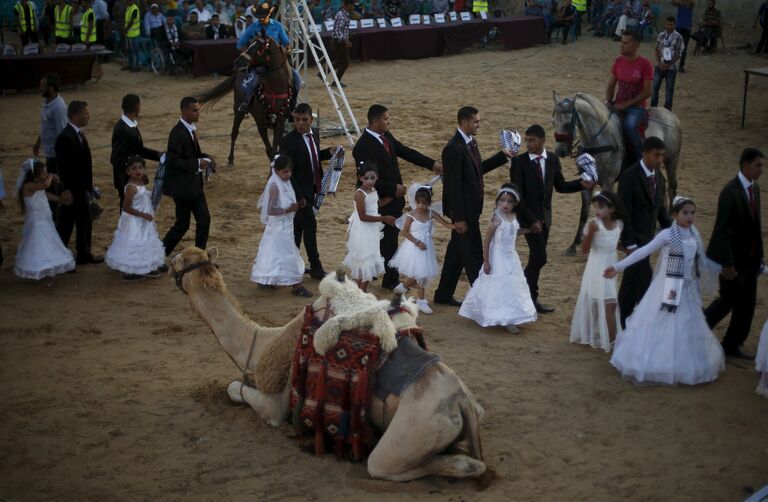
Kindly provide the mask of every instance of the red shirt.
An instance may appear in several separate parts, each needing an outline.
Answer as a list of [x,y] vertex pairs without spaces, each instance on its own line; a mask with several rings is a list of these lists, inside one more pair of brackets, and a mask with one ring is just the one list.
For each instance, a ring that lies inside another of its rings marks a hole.
[[[638,56],[634,61],[630,61],[626,56],[619,56],[615,61],[612,67],[611,72],[616,78],[618,82],[618,90],[614,101],[619,104],[632,100],[642,92],[644,81],[653,81],[654,69],[650,61],[642,56]],[[647,108],[647,101],[645,99],[638,105],[644,108]]]

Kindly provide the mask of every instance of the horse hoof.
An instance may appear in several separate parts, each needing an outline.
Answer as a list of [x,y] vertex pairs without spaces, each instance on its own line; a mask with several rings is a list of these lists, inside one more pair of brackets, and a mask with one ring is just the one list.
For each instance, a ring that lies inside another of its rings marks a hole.
[[234,165],[234,158],[230,157],[228,160],[228,166],[230,166]]
[[563,253],[563,256],[569,257],[573,257],[576,256],[576,250],[574,245],[572,245],[566,249]]

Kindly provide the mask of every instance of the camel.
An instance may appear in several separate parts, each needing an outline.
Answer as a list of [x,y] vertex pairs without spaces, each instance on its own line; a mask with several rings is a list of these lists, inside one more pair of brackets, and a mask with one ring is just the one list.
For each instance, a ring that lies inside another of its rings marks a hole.
[[[486,473],[479,434],[479,423],[483,411],[469,390],[449,366],[440,361],[428,368],[398,396],[389,395],[385,401],[373,396],[369,414],[372,424],[384,434],[367,459],[367,470],[372,478],[395,481],[408,481],[430,475],[460,478],[478,478]],[[304,319],[303,311],[282,327],[265,327],[248,318],[228,291],[221,274],[214,264],[216,255],[191,246],[172,258],[171,271],[180,289],[188,294],[191,304],[243,375],[243,381],[235,380],[227,387],[231,401],[247,404],[272,427],[279,427],[288,417],[291,362]],[[349,329],[350,323],[360,322],[355,300],[366,309],[378,301],[373,295],[361,292],[350,279],[330,274],[321,283],[321,296],[312,304],[315,316],[329,316],[325,309],[330,305],[336,317],[326,321],[332,330]],[[412,302],[405,302],[406,312],[395,314],[391,321],[396,330],[416,327],[417,310]],[[323,293],[334,290],[341,300],[335,301]],[[315,337],[315,348],[319,337],[319,329]],[[384,327],[382,336],[388,336]]]

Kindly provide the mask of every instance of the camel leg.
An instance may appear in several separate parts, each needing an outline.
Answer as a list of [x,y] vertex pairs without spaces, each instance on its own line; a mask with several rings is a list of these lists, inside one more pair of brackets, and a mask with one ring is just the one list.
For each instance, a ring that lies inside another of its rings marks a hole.
[[287,386],[281,394],[266,394],[254,388],[248,386],[244,386],[241,381],[232,381],[228,387],[227,391],[230,398],[233,402],[241,403],[245,403],[251,406],[255,412],[271,425],[277,427],[282,424],[288,414],[289,396],[289,387]]
[[233,165],[234,161],[234,157],[235,147],[236,141],[239,135],[239,129],[242,122],[245,116],[243,113],[238,110],[238,106],[236,104],[232,128],[231,133],[231,143],[229,155],[228,160],[228,165]]
[[[481,476],[486,470],[485,462],[464,454],[449,454],[444,452],[460,440],[465,429],[477,432],[478,427],[476,410],[455,375],[439,371],[430,371],[429,379],[429,389],[440,391],[428,394],[414,382],[401,397],[396,413],[376,447],[368,458],[368,472],[373,478],[397,481],[407,481],[430,475],[460,478]],[[469,448],[477,457],[481,457],[479,444],[471,444]]]
[[574,240],[570,246],[564,251],[564,256],[576,256],[576,248],[581,244],[583,236],[583,230],[589,215],[589,211],[592,195],[592,190],[585,189],[580,192],[581,196],[581,207],[580,211],[579,222]]

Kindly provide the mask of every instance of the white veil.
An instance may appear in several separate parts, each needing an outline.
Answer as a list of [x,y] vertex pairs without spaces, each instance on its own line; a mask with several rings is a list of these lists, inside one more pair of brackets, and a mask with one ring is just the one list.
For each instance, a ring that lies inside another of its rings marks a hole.
[[266,184],[265,188],[258,201],[257,206],[260,211],[260,220],[266,225],[269,217],[269,193],[272,186],[276,186],[278,190],[278,197],[273,201],[273,205],[271,209],[283,210],[283,214],[296,200],[296,196],[292,185],[289,180],[285,181],[280,178],[272,168],[272,173]]

